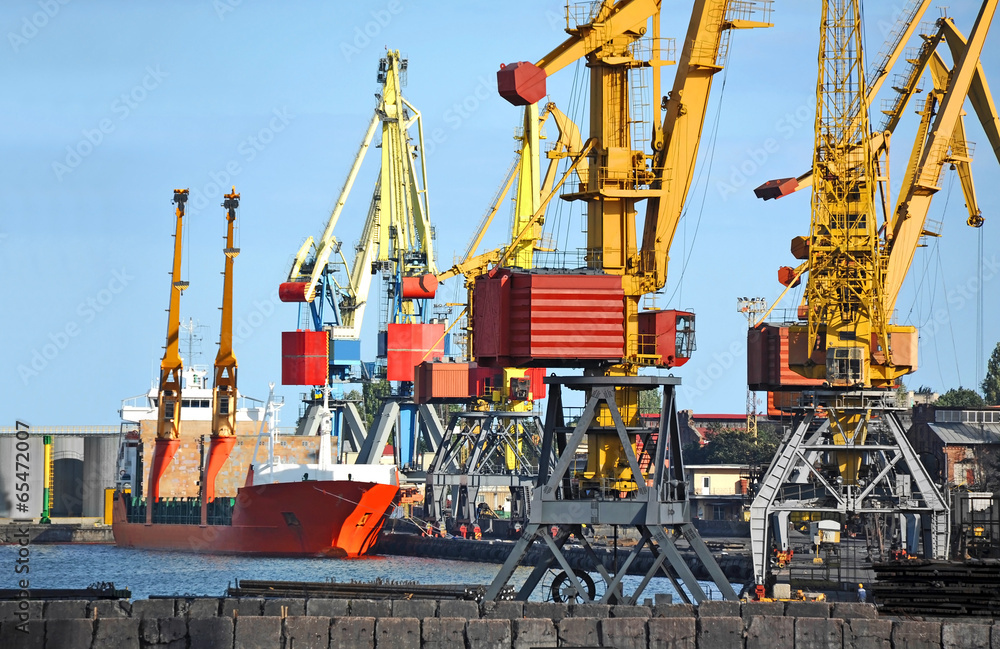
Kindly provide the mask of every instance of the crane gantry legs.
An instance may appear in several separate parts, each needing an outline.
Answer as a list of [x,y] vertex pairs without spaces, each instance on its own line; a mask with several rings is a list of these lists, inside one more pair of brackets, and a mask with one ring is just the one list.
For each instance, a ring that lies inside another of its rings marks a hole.
[[[718,590],[727,599],[736,599],[736,594],[691,521],[681,450],[675,399],[676,377],[633,376],[629,377],[550,377],[544,379],[550,388],[537,477],[527,527],[484,596],[488,599],[496,598],[509,581],[522,559],[537,540],[548,548],[548,560],[538,563],[518,593],[518,599],[527,600],[551,567],[562,571],[553,582],[553,597],[571,597],[584,602],[635,604],[651,578],[665,575],[683,600],[700,602],[708,597],[674,541],[683,538]],[[584,448],[588,435],[616,434],[623,448],[622,458],[631,469],[631,476],[637,476],[629,490],[618,491],[624,480],[612,477],[614,489],[610,491],[601,483],[601,476],[589,477],[577,470],[577,450]],[[641,539],[619,564],[608,568],[598,557],[582,532],[582,526],[597,523],[635,529]],[[659,428],[627,428],[616,404],[616,390],[642,390],[663,388]],[[604,593],[598,596],[586,572],[574,570],[562,549],[571,536],[583,546],[590,563],[605,581]],[[638,587],[630,595],[623,592],[622,581],[642,550],[648,547],[654,556]],[[581,415],[572,426],[563,410],[562,388],[584,391],[588,399]],[[610,427],[599,425],[607,416],[614,422]]]

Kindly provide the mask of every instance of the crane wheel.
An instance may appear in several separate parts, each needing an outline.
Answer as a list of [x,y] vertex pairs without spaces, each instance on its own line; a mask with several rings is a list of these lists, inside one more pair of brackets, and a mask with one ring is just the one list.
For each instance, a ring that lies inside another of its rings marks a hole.
[[596,593],[595,583],[588,572],[578,570],[573,572],[586,591],[585,594],[578,593],[577,589],[565,571],[559,573],[552,582],[551,589],[551,593],[553,601],[559,603],[581,603],[594,601]]

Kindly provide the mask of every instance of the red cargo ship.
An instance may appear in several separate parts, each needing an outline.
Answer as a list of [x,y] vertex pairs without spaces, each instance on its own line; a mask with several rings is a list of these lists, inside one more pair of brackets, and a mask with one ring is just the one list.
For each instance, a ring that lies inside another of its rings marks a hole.
[[[313,480],[256,484],[239,489],[236,498],[218,498],[206,507],[204,517],[200,500],[192,499],[162,500],[154,505],[153,522],[146,523],[146,502],[137,500],[133,503],[129,493],[116,493],[113,512],[113,531],[117,546],[221,554],[251,554],[255,555],[353,557],[365,554],[373,545],[386,517],[392,512],[399,489],[397,483],[383,483],[362,479],[362,466],[342,465],[343,470],[353,471],[351,479]],[[186,522],[194,518],[203,518],[205,524]]]
[[[138,435],[125,437],[119,457],[119,469],[124,477],[114,498],[112,526],[117,546],[221,554],[243,554],[273,556],[353,557],[367,553],[377,539],[384,522],[394,509],[399,495],[399,471],[395,465],[334,463],[331,435],[321,433],[317,464],[274,462],[275,409],[270,400],[265,408],[271,418],[270,436],[263,435],[269,454],[266,462],[251,464],[244,486],[238,489],[235,497],[218,497],[203,505],[203,498],[160,498],[148,512],[149,499],[136,496],[143,492],[139,479],[142,474]],[[189,387],[183,394],[190,405],[212,396],[190,369]],[[149,418],[156,405],[151,400],[144,406],[123,405],[122,416],[129,423]],[[205,414],[191,406],[182,408],[182,421]],[[243,408],[237,415],[248,416]]]

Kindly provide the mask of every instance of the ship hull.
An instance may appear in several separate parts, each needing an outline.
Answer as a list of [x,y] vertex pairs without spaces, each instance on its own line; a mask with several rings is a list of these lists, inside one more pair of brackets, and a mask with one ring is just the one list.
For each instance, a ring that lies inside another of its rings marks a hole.
[[263,484],[238,489],[231,524],[208,525],[128,522],[126,504],[122,493],[116,494],[113,513],[113,529],[116,545],[124,547],[181,551],[211,554],[232,554],[270,556],[351,557],[363,556],[373,545],[385,520],[392,511],[398,494],[398,485],[337,480]]

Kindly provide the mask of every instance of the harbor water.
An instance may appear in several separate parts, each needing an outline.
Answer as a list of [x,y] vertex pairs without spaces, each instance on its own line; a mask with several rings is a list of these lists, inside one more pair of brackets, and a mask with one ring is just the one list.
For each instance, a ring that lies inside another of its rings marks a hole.
[[[62,545],[30,545],[29,575],[14,574],[19,547],[15,545],[0,546],[0,588],[14,588],[21,577],[28,576],[31,588],[84,588],[96,582],[113,582],[117,588],[130,588],[133,599],[145,599],[154,596],[224,596],[228,587],[238,580],[333,581],[339,582],[385,580],[417,582],[423,584],[490,584],[501,566],[497,564],[397,556],[370,556],[354,559],[308,558],[265,558],[234,556],[219,556],[122,548],[109,545],[66,544]],[[658,593],[669,593],[679,600],[668,579],[654,577],[643,592],[641,599],[652,598]],[[548,587],[555,573],[545,577],[533,594],[532,600],[548,599]],[[530,567],[519,567],[509,584],[519,588],[530,572]],[[626,576],[623,583],[627,593],[641,581],[639,576]],[[701,582],[710,598],[721,599],[720,595],[711,583]],[[602,583],[595,573],[595,582]]]

